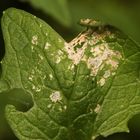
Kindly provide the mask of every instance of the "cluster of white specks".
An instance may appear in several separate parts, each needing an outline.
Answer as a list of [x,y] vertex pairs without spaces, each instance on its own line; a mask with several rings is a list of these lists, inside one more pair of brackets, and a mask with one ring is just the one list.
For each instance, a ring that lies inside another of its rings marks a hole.
[[61,63],[59,62],[63,59],[64,55],[63,51],[59,50],[58,50],[57,54],[55,56],[56,60],[56,64]]
[[51,80],[53,79],[53,75],[51,74],[49,74],[50,81]]
[[75,65],[74,64],[70,64],[68,67],[68,70],[73,70]]
[[94,32],[88,42],[90,45],[95,45],[100,42],[101,44],[101,42],[104,43],[105,43],[105,37],[108,37],[106,36],[113,38],[115,37],[114,34],[108,31],[103,32],[105,33],[99,34],[95,32]]
[[[77,64],[81,61],[79,60],[84,60],[82,59],[86,58],[84,54],[85,53],[85,49],[89,46],[91,46],[95,45],[100,42],[104,43],[105,42],[104,38],[105,40],[105,37],[110,35],[111,33],[107,31],[105,33],[101,34],[99,34],[95,32],[92,35],[91,34],[89,39],[88,34],[90,33],[86,32],[82,34],[79,34],[78,37],[77,37],[74,39],[69,43],[65,43],[65,49],[68,54],[69,59],[73,60],[74,64],[78,65]],[[99,48],[97,47],[93,49],[92,48],[91,52],[95,51],[96,53],[97,56],[99,52],[100,54],[103,48],[101,47]],[[74,48],[78,45],[82,45],[81,46],[80,48]]]
[[110,77],[111,73],[111,71],[110,70],[106,70],[103,76],[105,78],[106,78]]
[[38,43],[38,36],[36,35],[35,34],[32,38],[31,42],[33,43],[31,44],[37,45]]
[[42,91],[41,90],[41,88],[37,87],[36,87],[35,91],[38,92]]
[[[86,62],[89,69],[91,69],[91,75],[93,76],[97,76],[98,73],[102,70],[103,75],[102,76],[100,79],[99,77],[97,83],[99,83],[101,87],[102,86],[105,84],[107,78],[108,78],[114,74],[115,74],[115,71],[118,67],[120,59],[122,59],[122,56],[120,52],[116,50],[110,49],[112,48],[108,45],[110,44],[106,42],[106,37],[116,38],[114,37],[116,36],[112,33],[108,31],[106,31],[102,33],[101,34],[96,32],[90,33],[92,32],[85,32],[81,34],[69,43],[66,43],[64,44],[66,52],[68,53],[68,58],[72,60],[73,62],[73,64],[77,65],[81,60]],[[85,52],[89,46],[90,52],[93,55],[87,56],[87,54]],[[70,67],[67,68],[70,69]]]
[[62,98],[59,91],[54,91],[56,92],[53,92],[50,96],[51,101],[55,103],[60,101]]
[[95,113],[99,113],[101,108],[101,107],[98,103],[96,107],[94,110]]
[[81,48],[77,48],[76,52],[74,49],[74,46],[70,45],[72,44],[65,43],[65,48],[68,53],[68,55],[69,59],[73,60],[73,62],[76,66],[78,64],[84,55],[85,50],[87,47],[87,42],[85,42]]
[[35,76],[31,75],[27,78],[31,81],[33,81],[33,77]]
[[[66,52],[68,53],[68,58],[72,60],[75,65],[77,65],[80,61],[84,55],[85,49],[86,49],[88,45],[87,38],[87,33],[82,33],[84,34],[81,34],[69,43],[66,43],[64,44]],[[75,48],[77,45],[83,45],[79,48],[76,48],[76,51]]]
[[46,50],[50,48],[49,47],[52,45],[50,44],[47,42],[46,41],[44,49]]
[[61,111],[61,112],[66,110],[67,108],[67,106],[66,105],[62,106],[62,105],[58,107],[58,110]]
[[63,55],[63,52],[60,50],[58,50],[58,55]]
[[96,83],[99,83],[101,87],[102,86],[105,84],[106,79],[112,75],[113,75],[113,73],[118,67],[119,61],[122,57],[120,52],[113,50],[110,49],[108,43],[103,43],[99,45],[97,45],[93,48],[91,48],[91,51],[93,55],[93,57],[89,57],[87,61],[88,67],[91,69],[93,77],[94,76],[96,76],[100,70],[101,71],[104,67],[106,70],[104,72],[104,74],[102,78]]
[[105,78],[102,78],[98,81],[96,82],[101,86],[103,86],[105,83]]
[[32,90],[34,90],[36,92],[40,92],[41,91],[41,87],[38,87],[33,84],[32,85]]

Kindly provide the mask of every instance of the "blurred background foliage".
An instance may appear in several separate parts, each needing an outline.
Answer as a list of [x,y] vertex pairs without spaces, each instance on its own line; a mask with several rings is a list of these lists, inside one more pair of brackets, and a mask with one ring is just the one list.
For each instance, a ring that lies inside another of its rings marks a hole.
[[[118,28],[126,34],[131,38],[139,45],[140,43],[140,0],[0,0],[0,19],[2,16],[2,12],[9,7],[13,7],[17,8],[22,9],[33,14],[47,22],[50,26],[56,30],[67,42],[71,40],[81,31],[85,29],[78,25],[78,21],[82,18],[92,18],[96,20],[100,20],[106,23],[114,26]],[[17,139],[12,132],[6,121],[4,117],[4,108],[7,103],[14,104],[19,110],[26,111],[31,105],[31,99],[26,96],[27,103],[23,103],[22,101],[25,97],[25,92],[19,89],[16,89],[8,93],[0,94],[0,140],[17,140]],[[106,138],[100,137],[97,139],[102,140],[136,140],[140,139],[140,115],[136,115],[129,121],[128,125],[130,129],[130,133],[119,133],[111,135]],[[4,43],[1,28],[0,29],[0,61],[3,57],[5,52],[4,47]],[[0,76],[1,74],[1,65],[0,67]],[[18,95],[23,95],[21,96]]]

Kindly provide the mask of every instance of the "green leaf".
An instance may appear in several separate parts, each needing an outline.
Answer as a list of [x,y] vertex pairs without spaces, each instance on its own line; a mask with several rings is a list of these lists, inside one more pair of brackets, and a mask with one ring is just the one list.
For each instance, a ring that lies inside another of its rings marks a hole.
[[68,6],[67,4],[67,0],[54,0],[56,1],[48,0],[29,0],[30,3],[35,7],[42,10],[43,11],[47,14],[49,14],[57,20],[62,24],[66,26],[70,26],[71,24],[71,19]]
[[2,20],[2,26],[6,49],[5,57],[2,61],[2,74],[0,82],[0,92],[9,91],[16,88],[21,89],[31,94],[34,105],[26,112],[19,111],[12,105],[8,105],[6,108],[6,116],[8,121],[16,136],[22,140],[35,140],[33,139],[46,140],[93,140],[100,135],[106,136],[118,132],[128,132],[127,121],[140,111],[140,46],[128,37],[119,31],[113,28],[105,26],[102,30],[95,29],[93,30],[90,29],[82,33],[69,43],[66,43],[51,27],[41,20],[32,15],[21,10],[11,8],[5,11]]

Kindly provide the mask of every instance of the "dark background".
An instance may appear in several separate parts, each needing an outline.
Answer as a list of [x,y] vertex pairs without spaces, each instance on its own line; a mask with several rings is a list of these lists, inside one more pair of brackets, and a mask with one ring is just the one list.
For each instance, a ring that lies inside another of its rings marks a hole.
[[[61,21],[61,22],[57,19],[56,19],[54,15],[46,12],[40,8],[36,8],[36,6],[33,6],[27,2],[25,2],[18,0],[0,0],[0,19],[1,19],[3,11],[8,8],[11,7],[19,8],[31,13],[44,20],[62,36],[66,41],[70,41],[73,38],[81,31],[84,29],[77,24],[78,20],[82,17],[89,18],[93,18],[97,19],[102,20],[117,27],[132,38],[133,39],[140,44],[140,5],[138,0],[132,0],[134,1],[126,0],[116,0],[112,1],[108,0],[97,0],[85,0],[87,1],[81,0],[70,0],[70,2],[68,2],[68,6],[70,13],[70,18],[71,20],[69,25],[67,25]],[[136,115],[129,121],[128,125],[130,129],[130,133],[119,133],[111,135],[106,138],[100,137],[97,139],[102,140],[139,140],[140,138],[140,115]],[[4,108],[5,106],[8,102],[7,98],[2,98],[4,97],[0,96],[0,140],[15,140],[17,139],[12,132],[9,126],[6,122],[4,116]],[[4,42],[3,40],[1,28],[0,29],[0,60],[3,58],[4,54]],[[1,66],[0,68],[0,75],[1,73]]]

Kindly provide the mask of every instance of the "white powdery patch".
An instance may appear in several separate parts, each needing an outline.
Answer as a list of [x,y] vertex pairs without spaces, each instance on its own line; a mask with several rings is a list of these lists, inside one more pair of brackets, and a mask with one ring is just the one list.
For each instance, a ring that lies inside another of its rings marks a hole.
[[[103,86],[105,83],[107,78],[108,78],[114,74],[118,67],[120,59],[122,59],[122,56],[120,52],[116,50],[110,49],[112,48],[108,45],[110,44],[106,42],[106,37],[116,38],[114,37],[116,36],[112,33],[108,31],[104,31],[106,32],[100,34],[100,33],[93,32],[93,34],[90,30],[86,32],[82,34],[81,34],[69,43],[66,43],[64,44],[66,52],[68,53],[68,58],[72,60],[74,65],[78,65],[81,60],[86,62],[89,69],[91,69],[91,76],[97,76],[98,73],[102,71],[102,73],[98,79],[97,83],[101,86]],[[92,55],[88,56],[88,53],[84,53],[89,50],[86,48],[89,48]],[[70,69],[70,67],[67,68]]]
[[114,35],[114,34],[109,31],[105,31],[104,33],[100,34],[99,34],[95,32],[92,34],[91,39],[87,42],[91,45],[96,45],[96,44],[101,42],[104,43],[105,43],[105,37],[109,36],[107,37],[112,38],[116,37]]
[[74,46],[70,45],[72,44],[66,43],[65,44],[65,48],[68,53],[68,58],[74,61],[73,62],[76,66],[78,64],[84,55],[85,50],[87,47],[87,42],[85,42],[81,48],[77,48],[76,52],[74,49]]
[[35,34],[32,38],[31,43],[35,45],[39,44],[38,43],[38,36],[36,35]]
[[[75,65],[77,65],[80,61],[84,55],[85,49],[88,47],[87,36],[88,33],[85,33],[78,35],[78,37],[77,37],[70,42],[71,43],[66,43],[64,44],[66,52],[68,53],[68,58],[72,60]],[[83,45],[79,48],[76,48],[76,51],[75,48],[77,45]]]
[[53,92],[50,96],[51,101],[55,103],[60,101],[62,98],[59,91],[54,91],[56,92]]
[[109,48],[108,43],[103,43],[101,44],[94,47],[96,48],[92,48],[91,51],[93,53],[94,57],[89,57],[88,62],[87,60],[88,64],[88,67],[92,69],[92,73],[95,77],[100,69],[100,68],[104,68],[102,67],[104,64],[111,65],[112,68],[117,69],[118,65],[118,64],[117,60],[113,60],[113,57],[117,57],[115,58],[120,59],[122,57],[120,53],[118,51],[112,50]]
[[119,64],[119,60],[122,59],[121,53],[120,52],[115,50],[111,50],[108,43],[104,43],[97,45],[93,48],[91,48],[91,52],[93,55],[93,57],[89,57],[87,61],[88,68],[92,69],[91,70],[91,74],[94,76],[96,76],[101,70],[105,69],[104,72],[103,77],[102,77],[96,82],[101,86],[103,86],[105,83],[107,78],[108,78],[112,75],[114,74],[115,70],[117,70]]
[[50,48],[49,47],[52,45],[50,44],[47,42],[46,41],[44,49],[46,50]]

